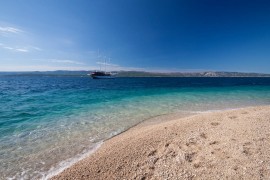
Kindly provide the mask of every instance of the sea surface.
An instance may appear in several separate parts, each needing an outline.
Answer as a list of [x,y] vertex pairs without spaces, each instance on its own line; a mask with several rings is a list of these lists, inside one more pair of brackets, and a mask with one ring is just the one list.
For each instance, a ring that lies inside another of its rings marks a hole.
[[53,175],[94,151],[105,140],[147,119],[162,115],[166,120],[166,115],[177,114],[199,113],[210,111],[239,108],[260,105],[270,105],[270,78],[122,78],[98,80],[94,80],[88,77],[57,77],[35,76],[1,76],[0,82],[0,179],[45,179]]

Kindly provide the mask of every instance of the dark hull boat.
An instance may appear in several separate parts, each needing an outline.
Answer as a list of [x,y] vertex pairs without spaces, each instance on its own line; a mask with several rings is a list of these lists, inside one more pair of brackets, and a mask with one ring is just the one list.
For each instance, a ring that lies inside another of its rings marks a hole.
[[112,79],[115,77],[110,73],[99,71],[95,71],[97,72],[92,72],[91,75],[92,78],[95,79]]

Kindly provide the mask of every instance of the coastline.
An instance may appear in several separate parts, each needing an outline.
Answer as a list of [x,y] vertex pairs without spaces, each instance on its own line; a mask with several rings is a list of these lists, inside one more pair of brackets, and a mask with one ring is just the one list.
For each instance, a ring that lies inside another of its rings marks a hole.
[[[157,124],[181,118],[186,117],[192,116],[204,112],[188,111],[180,111],[182,112],[174,113],[163,114],[156,116],[154,116],[143,120],[121,132],[113,135],[107,139],[101,140],[103,141],[98,142],[93,146],[89,148],[86,152],[79,154],[72,158],[63,161],[59,163],[56,167],[52,167],[48,172],[43,175],[41,179],[50,179],[55,176],[62,173],[64,170],[69,168],[80,161],[90,156],[94,153],[101,147],[103,143],[132,129],[136,127],[137,128],[143,126],[145,126]],[[216,110],[219,111],[221,110]]]
[[270,173],[266,165],[270,160],[267,150],[270,148],[270,144],[266,136],[270,136],[268,132],[270,125],[270,106],[258,106],[256,107],[241,108],[236,110],[228,110],[217,112],[204,113],[156,124],[140,125],[132,128],[104,142],[101,147],[90,156],[83,159],[52,178],[53,179],[115,179],[119,178],[134,179],[161,179],[168,178],[173,179],[182,178],[180,179],[217,178],[225,177],[234,178],[254,178],[269,177]]

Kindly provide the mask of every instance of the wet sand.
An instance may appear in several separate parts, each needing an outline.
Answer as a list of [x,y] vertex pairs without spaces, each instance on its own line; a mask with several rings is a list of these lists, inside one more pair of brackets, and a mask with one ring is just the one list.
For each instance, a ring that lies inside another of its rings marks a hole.
[[260,106],[227,111],[206,113],[160,123],[156,124],[148,123],[134,127],[123,133],[108,140],[94,153],[90,156],[80,161],[51,179],[160,179],[266,179],[270,177],[270,106]]

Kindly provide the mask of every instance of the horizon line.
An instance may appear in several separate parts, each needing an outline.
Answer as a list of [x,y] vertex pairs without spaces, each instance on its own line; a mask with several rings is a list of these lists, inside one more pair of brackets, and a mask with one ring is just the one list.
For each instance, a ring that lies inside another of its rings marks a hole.
[[[136,70],[114,70],[109,72],[136,72],[153,73],[158,73],[163,74],[170,73],[168,74],[179,73],[203,73],[207,72],[220,73],[241,73],[258,74],[269,74],[270,76],[270,73],[262,72],[257,72],[239,71],[228,71],[210,70],[192,71],[158,71]],[[93,71],[97,71],[95,70],[64,70],[58,69],[60,70],[32,70],[14,71],[1,71],[0,69],[0,73],[23,73],[40,72],[52,72],[63,71],[71,72],[88,71],[89,72]]]

